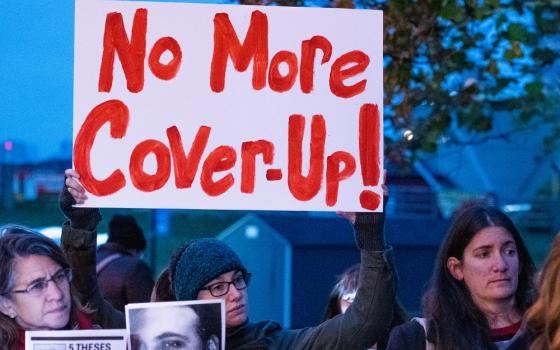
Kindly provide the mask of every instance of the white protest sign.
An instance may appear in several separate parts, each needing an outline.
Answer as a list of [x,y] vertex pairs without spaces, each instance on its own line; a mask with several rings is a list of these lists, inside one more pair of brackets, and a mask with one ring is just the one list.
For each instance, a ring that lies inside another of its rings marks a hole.
[[125,1],[76,0],[74,83],[74,164],[89,195],[86,206],[164,208],[380,211],[382,207],[383,107],[382,12],[369,10],[245,6]]
[[25,349],[28,350],[126,350],[127,343],[126,338],[126,330],[122,329],[97,329],[95,330],[74,330],[52,331],[26,331]]
[[136,303],[128,304],[125,307],[127,330],[130,350],[159,349],[225,349],[225,308],[224,300],[205,300],[170,302]]

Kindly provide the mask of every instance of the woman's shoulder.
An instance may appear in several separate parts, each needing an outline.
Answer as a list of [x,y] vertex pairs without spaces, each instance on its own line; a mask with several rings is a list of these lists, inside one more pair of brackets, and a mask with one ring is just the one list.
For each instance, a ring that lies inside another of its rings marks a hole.
[[394,328],[393,331],[394,331],[402,335],[420,335],[425,336],[425,331],[419,319],[414,318]]
[[396,327],[391,331],[389,341],[387,346],[387,350],[396,349],[423,349],[426,341],[425,335],[425,331],[423,327],[418,321],[413,319],[400,325]]
[[525,330],[520,330],[518,334],[513,338],[511,344],[505,349],[510,350],[525,350],[529,348],[531,344],[534,339],[534,335],[530,332],[524,329]]

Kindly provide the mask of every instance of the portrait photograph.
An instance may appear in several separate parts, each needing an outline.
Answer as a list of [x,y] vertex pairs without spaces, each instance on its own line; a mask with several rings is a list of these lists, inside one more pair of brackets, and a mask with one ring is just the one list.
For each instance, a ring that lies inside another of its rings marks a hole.
[[129,304],[125,307],[127,330],[130,350],[151,350],[164,349],[187,350],[225,350],[225,315],[224,302],[220,300],[198,301],[165,302]]

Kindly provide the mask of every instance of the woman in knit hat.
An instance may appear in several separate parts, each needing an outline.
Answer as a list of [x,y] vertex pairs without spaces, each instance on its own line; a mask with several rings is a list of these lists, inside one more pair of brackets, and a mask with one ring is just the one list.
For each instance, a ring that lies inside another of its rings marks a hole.
[[370,230],[375,227],[382,228],[383,223],[374,219],[383,219],[383,214],[358,214],[356,220],[357,240],[362,252],[362,269],[360,284],[353,305],[341,316],[326,321],[316,327],[294,330],[283,329],[278,323],[271,321],[249,322],[247,316],[249,297],[247,291],[250,276],[236,254],[226,244],[214,239],[201,239],[190,242],[176,254],[170,265],[171,281],[177,300],[208,299],[223,298],[226,304],[226,325],[227,329],[226,344],[228,349],[252,347],[272,349],[365,349],[380,339],[390,325],[393,313],[393,283],[389,265],[383,255],[384,239]]
[[247,307],[247,287],[250,279],[250,275],[236,254],[225,244],[218,240],[210,238],[204,238],[191,241],[176,253],[171,262],[169,267],[173,291],[178,300],[188,300],[222,298],[226,299],[226,327],[236,326],[246,321]]
[[[292,330],[284,329],[274,321],[249,322],[247,315],[249,299],[247,291],[250,275],[238,257],[227,245],[215,239],[200,239],[189,242],[175,254],[169,267],[170,285],[177,300],[189,300],[224,299],[226,309],[226,349],[341,349],[365,349],[380,339],[389,327],[393,317],[394,281],[391,259],[393,251],[386,246],[383,232],[384,220],[384,213],[357,213],[351,220],[354,226],[357,245],[361,255],[360,285],[353,303],[346,312],[315,327]],[[68,169],[66,183],[72,200],[82,204],[87,197],[76,172]],[[85,277],[78,289],[87,291],[91,286]],[[87,213],[96,209],[78,208],[71,208],[83,210],[78,217],[92,215]],[[82,266],[87,265],[87,261],[76,259],[75,264]],[[65,212],[73,222],[72,214],[67,208]],[[73,232],[65,232],[70,237]],[[66,237],[63,231],[63,242]]]

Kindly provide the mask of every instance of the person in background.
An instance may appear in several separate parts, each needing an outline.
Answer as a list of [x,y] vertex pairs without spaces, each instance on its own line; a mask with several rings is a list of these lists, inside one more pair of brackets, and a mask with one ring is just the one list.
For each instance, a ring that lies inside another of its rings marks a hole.
[[528,338],[521,328],[523,317],[533,300],[532,293],[534,273],[534,265],[519,232],[510,219],[497,209],[477,204],[471,204],[458,211],[440,248],[430,285],[423,299],[423,308],[424,318],[416,318],[392,330],[387,349],[436,349],[440,350],[473,349],[481,350],[492,349],[526,349],[528,345]]
[[[355,264],[346,269],[338,279],[330,293],[323,317],[323,321],[344,313],[353,302],[355,298],[359,280],[360,264]],[[376,350],[385,349],[387,343],[390,330],[395,327],[406,322],[407,318],[406,312],[399,302],[395,299],[393,307],[393,320],[390,327],[383,338],[376,344],[369,348],[371,350]]]
[[113,216],[109,223],[109,230],[107,243],[98,248],[96,269],[100,289],[103,297],[111,303],[116,309],[124,311],[124,306],[129,303],[135,303],[148,302],[154,283],[151,270],[141,258],[142,253],[146,247],[146,241],[142,230],[133,217],[129,215],[122,215],[118,214]]
[[360,264],[355,264],[346,269],[338,279],[330,293],[325,311],[323,316],[323,320],[327,320],[345,312],[354,300],[358,284]]
[[[362,272],[355,300],[343,315],[326,321],[315,327],[300,329],[284,329],[274,321],[248,322],[248,295],[247,291],[250,275],[236,254],[224,243],[215,239],[200,239],[191,241],[177,251],[169,267],[172,288],[177,300],[198,300],[223,299],[226,307],[226,349],[273,349],[277,350],[320,349],[364,349],[379,340],[390,326],[393,314],[394,280],[391,261],[392,250],[386,246],[383,231],[384,213],[357,213],[353,221],[356,242],[360,251]],[[97,209],[71,207],[74,202],[82,203],[88,198],[79,181],[79,174],[70,169],[65,172],[67,186],[61,195],[61,207],[71,223],[63,228],[62,241],[83,256],[73,255],[71,264],[81,271],[82,279],[73,284],[82,294],[84,300],[95,306],[98,301],[89,299],[96,286],[95,278],[91,278],[87,272],[94,270],[91,264],[96,252],[92,247],[95,237],[95,228],[90,225],[100,217]]]
[[169,269],[167,266],[160,274],[158,278],[155,283],[154,287],[151,293],[150,302],[176,301],[175,295],[174,295],[171,287],[171,283],[169,273]]
[[96,310],[89,310],[81,306],[71,291],[70,283],[73,273],[67,260],[59,246],[49,238],[24,226],[8,225],[0,229],[0,349],[19,350],[25,350],[25,331],[34,330],[90,329],[95,327],[111,328],[112,323],[103,318],[105,311],[104,304],[100,304]]
[[530,350],[560,350],[560,233],[558,233],[555,238],[550,251],[545,261],[539,277],[538,297],[534,304],[527,313],[527,322],[529,331],[533,339]]

